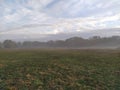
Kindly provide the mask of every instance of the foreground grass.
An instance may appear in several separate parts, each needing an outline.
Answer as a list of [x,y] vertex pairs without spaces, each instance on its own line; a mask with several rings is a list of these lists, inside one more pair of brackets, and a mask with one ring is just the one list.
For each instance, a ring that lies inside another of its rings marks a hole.
[[3,50],[1,51],[0,52],[0,90],[120,90],[120,51],[115,51],[109,50],[110,51],[103,50],[105,51],[99,50]]

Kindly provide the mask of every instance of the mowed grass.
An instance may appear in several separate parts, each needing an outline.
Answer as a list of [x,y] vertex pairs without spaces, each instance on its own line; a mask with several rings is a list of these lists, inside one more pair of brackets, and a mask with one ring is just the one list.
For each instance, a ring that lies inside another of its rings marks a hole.
[[110,50],[1,50],[0,53],[0,90],[120,90],[120,51]]

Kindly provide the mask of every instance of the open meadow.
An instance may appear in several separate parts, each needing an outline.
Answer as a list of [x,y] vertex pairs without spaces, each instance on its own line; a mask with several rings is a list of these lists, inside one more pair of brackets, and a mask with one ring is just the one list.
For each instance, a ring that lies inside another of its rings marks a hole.
[[57,50],[58,49],[52,50],[53,49],[47,50],[48,49],[44,50],[0,50],[0,90],[120,90],[120,51],[110,50],[63,50],[65,49]]

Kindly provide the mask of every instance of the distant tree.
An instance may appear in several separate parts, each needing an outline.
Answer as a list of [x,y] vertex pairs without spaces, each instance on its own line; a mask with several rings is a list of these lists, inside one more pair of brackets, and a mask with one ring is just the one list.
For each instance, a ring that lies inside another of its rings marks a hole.
[[120,36],[112,36],[111,39],[114,40],[120,40]]
[[26,48],[30,48],[35,47],[34,42],[30,41],[25,41],[22,43],[22,47]]
[[17,46],[16,42],[15,42],[11,40],[5,40],[3,43],[4,48],[16,48]]
[[100,40],[102,38],[99,36],[94,36],[89,39],[91,40]]
[[0,41],[0,48],[2,48],[2,43]]
[[17,44],[16,42],[17,48],[22,48],[22,43],[21,42],[17,42]]
[[67,45],[69,47],[80,47],[85,45],[86,41],[86,40],[80,37],[71,37],[73,38],[66,39],[65,42],[66,44],[64,45]]

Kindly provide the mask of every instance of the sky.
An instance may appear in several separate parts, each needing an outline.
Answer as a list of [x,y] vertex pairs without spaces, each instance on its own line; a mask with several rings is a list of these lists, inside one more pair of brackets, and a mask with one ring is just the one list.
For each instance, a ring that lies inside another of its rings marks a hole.
[[76,34],[77,35],[85,37],[95,35],[107,36],[114,35],[120,35],[120,1],[118,0],[0,0],[0,40],[11,39],[25,39],[23,40],[32,39],[37,39],[41,40],[48,39],[53,39],[49,36],[56,36],[53,38],[58,38],[57,35],[62,37],[64,35],[68,36],[69,34],[69,37]]

